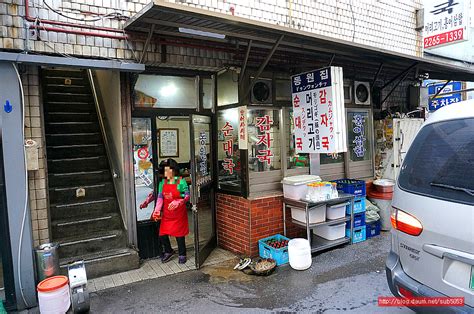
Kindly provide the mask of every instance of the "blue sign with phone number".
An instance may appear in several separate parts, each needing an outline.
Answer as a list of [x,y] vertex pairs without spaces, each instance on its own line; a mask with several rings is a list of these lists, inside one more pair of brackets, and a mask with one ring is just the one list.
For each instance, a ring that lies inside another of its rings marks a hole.
[[[453,103],[459,102],[463,99],[461,93],[454,93],[449,95],[436,97],[435,99],[431,100],[431,97],[435,95],[439,89],[443,88],[446,83],[441,83],[428,86],[428,93],[430,98],[429,103],[429,111],[435,111],[440,108]],[[451,82],[439,93],[441,94],[454,91],[459,91],[463,88],[461,82]]]

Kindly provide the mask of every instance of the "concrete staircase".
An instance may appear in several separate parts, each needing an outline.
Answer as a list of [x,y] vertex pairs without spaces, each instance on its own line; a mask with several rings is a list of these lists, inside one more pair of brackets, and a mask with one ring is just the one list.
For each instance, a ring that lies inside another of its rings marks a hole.
[[[92,278],[139,267],[139,260],[137,252],[127,246],[127,237],[118,205],[113,182],[89,80],[85,71],[78,70],[44,69],[41,76],[45,114],[49,194],[52,237],[53,242],[61,243],[59,251],[61,267],[65,272],[67,263],[77,260],[85,260],[88,277]],[[85,189],[85,195],[80,195],[80,189]]]

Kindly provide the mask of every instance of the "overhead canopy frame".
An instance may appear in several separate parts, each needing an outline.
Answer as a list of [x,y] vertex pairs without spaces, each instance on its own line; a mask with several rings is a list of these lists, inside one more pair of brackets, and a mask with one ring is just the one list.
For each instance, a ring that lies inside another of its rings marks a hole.
[[[384,71],[398,72],[416,62],[418,73],[428,73],[430,78],[474,81],[474,69],[442,61],[418,57],[330,37],[316,34],[310,32],[248,19],[227,14],[186,6],[182,4],[170,3],[159,0],[155,0],[145,7],[125,24],[125,31],[134,32],[148,33],[154,24],[154,34],[167,37],[196,38],[204,42],[226,44],[233,48],[237,44],[247,46],[251,43],[252,47],[264,46],[271,50],[278,38],[284,37],[277,47],[277,51],[297,51],[303,54],[312,54],[324,56],[332,63],[336,58],[339,62],[347,62],[360,63],[373,68],[373,73],[377,72],[382,62]],[[180,32],[179,28],[221,35],[214,38],[208,36],[204,37],[199,35]]]

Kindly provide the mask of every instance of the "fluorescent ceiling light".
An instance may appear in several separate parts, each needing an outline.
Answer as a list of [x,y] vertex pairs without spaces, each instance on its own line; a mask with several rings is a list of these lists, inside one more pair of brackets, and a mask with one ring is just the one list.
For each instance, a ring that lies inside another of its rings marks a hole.
[[160,92],[161,96],[166,97],[174,96],[175,95],[177,91],[177,87],[172,83],[170,83],[170,84],[161,88]]
[[221,39],[225,39],[225,35],[216,33],[203,31],[187,28],[185,28],[179,27],[179,32],[188,34],[201,36],[214,38]]

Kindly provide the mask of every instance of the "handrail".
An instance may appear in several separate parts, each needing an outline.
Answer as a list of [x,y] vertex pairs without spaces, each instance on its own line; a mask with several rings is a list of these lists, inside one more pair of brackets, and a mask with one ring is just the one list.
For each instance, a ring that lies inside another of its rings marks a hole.
[[[96,85],[95,78],[93,74],[91,69],[87,69],[87,74],[91,88],[97,113],[106,153],[110,168],[113,177],[113,181],[115,193],[120,211],[123,217],[122,207],[118,193],[118,189],[119,189],[117,181],[120,177],[120,173],[119,171],[120,167],[111,156],[117,156],[118,153],[115,146],[111,147],[109,138],[108,134],[112,133],[111,132],[110,125],[106,121],[103,116],[104,108],[102,108],[103,103],[102,98],[100,92],[96,89]],[[125,225],[125,221],[123,218],[123,222]]]

